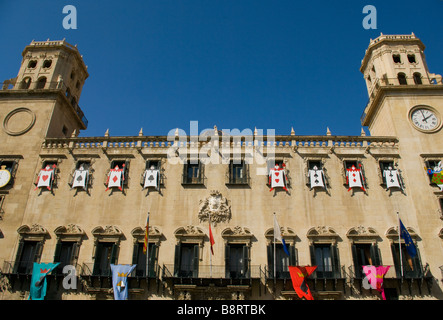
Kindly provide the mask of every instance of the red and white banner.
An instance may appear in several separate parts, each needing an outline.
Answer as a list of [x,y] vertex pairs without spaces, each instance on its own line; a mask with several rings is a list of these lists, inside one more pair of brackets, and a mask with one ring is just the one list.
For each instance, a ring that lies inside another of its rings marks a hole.
[[72,188],[80,187],[86,189],[87,182],[88,176],[88,170],[77,169],[74,173]]
[[106,191],[113,187],[116,187],[120,189],[118,190],[122,190],[122,186],[124,179],[124,165],[122,169],[120,169],[117,165],[114,169],[110,169],[110,171],[108,175],[107,186],[107,187]]
[[348,187],[349,187],[348,191],[355,187],[358,187],[362,189],[363,190],[365,190],[362,183],[363,178],[362,176],[361,169],[357,169],[354,165],[349,169],[347,169],[347,174],[346,172]]
[[150,187],[155,187],[157,190],[159,186],[159,170],[153,169],[147,169],[149,170],[145,170],[144,177],[144,185],[143,189]]
[[269,174],[269,183],[271,186],[270,192],[271,191],[276,187],[280,187],[287,191],[286,184],[286,177],[285,170],[277,165],[274,168],[270,169]]
[[53,179],[54,181],[54,171],[56,167],[55,163],[51,168],[48,164],[44,169],[41,169],[37,179],[37,185],[36,189],[40,188],[45,187],[49,190],[51,190]]

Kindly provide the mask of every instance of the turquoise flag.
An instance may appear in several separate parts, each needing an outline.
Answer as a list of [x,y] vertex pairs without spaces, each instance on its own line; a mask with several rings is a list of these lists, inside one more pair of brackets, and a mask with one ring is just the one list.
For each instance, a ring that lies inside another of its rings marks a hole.
[[112,276],[112,280],[114,295],[114,300],[128,300],[128,290],[127,279],[129,275],[134,269],[137,265],[115,265],[111,264]]
[[30,293],[28,300],[44,300],[46,294],[47,286],[46,276],[55,268],[60,264],[58,263],[43,263],[39,264],[34,262],[31,280]]

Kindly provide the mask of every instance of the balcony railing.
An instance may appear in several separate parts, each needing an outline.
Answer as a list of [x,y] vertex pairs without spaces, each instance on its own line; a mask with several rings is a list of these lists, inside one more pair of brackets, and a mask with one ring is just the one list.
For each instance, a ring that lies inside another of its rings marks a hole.
[[260,278],[260,266],[256,265],[252,265],[245,269],[227,270],[225,265],[199,265],[197,270],[195,270],[191,267],[187,268],[182,268],[179,270],[175,270],[174,265],[167,264],[163,266],[162,278],[203,278],[210,279],[208,278],[221,279],[245,279]]
[[[386,279],[416,279],[423,278],[428,276],[429,268],[428,264],[419,269],[413,270],[405,268],[403,270],[403,276],[402,278],[401,268],[394,265],[385,265],[385,267],[389,266],[390,267],[384,277]],[[349,268],[349,274],[352,279],[364,279],[366,276],[361,266],[357,268],[352,264]]]
[[[2,270],[3,274],[24,275],[32,275],[33,268],[34,264],[34,261],[4,261]],[[51,271],[50,275],[63,275],[63,268],[67,265],[73,265],[76,270],[76,272],[80,271],[80,267],[76,264],[60,263],[55,269]],[[45,262],[48,263],[50,262]]]
[[27,83],[23,82],[12,83],[8,82],[4,82],[0,84],[0,92],[4,91],[15,92],[42,92],[48,90],[57,91],[62,92],[73,109],[86,128],[88,127],[88,121],[78,103],[74,100],[72,98],[69,93],[68,88],[63,82],[31,82]]

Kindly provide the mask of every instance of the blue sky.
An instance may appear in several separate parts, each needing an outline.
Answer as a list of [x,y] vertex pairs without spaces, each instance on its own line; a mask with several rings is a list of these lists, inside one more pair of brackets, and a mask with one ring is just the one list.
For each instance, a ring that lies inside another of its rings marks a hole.
[[[33,39],[37,41],[66,39],[70,44],[76,44],[86,63],[90,75],[86,82],[79,103],[89,122],[88,128],[80,136],[103,136],[108,127],[112,136],[136,136],[142,127],[145,135],[166,135],[171,130],[178,127],[189,133],[190,121],[199,121],[199,131],[216,125],[220,129],[275,129],[276,134],[289,134],[292,126],[298,135],[324,135],[328,126],[334,135],[359,135],[361,130],[360,117],[368,100],[366,88],[359,67],[370,40],[383,34],[416,34],[424,43],[427,62],[431,72],[443,74],[443,27],[442,22],[443,0],[424,0],[418,3],[410,0],[363,1],[227,0],[148,0],[106,1],[62,0],[20,1],[0,0],[0,29],[2,33],[0,56],[0,81],[16,77],[21,61],[21,52]],[[62,23],[65,16],[62,12],[64,5],[74,5],[77,10],[77,30],[64,30]],[[362,13],[364,5],[374,5],[377,10],[377,30],[365,30],[361,24],[366,14]]]

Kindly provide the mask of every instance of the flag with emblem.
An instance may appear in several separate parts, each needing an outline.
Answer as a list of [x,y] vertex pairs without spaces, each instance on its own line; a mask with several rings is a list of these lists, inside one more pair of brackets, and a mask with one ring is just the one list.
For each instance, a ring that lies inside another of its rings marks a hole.
[[413,258],[417,255],[417,251],[413,241],[409,233],[403,224],[401,220],[402,219],[399,219],[400,229],[400,234],[403,239],[404,239],[406,248],[408,253],[411,258]]
[[56,167],[55,163],[52,167],[48,165],[44,168],[40,170],[36,183],[37,185],[36,189],[40,188],[45,187],[50,191],[52,187],[52,183],[54,179],[54,171]]
[[58,263],[35,263],[34,261],[31,280],[30,292],[28,300],[44,300],[46,295],[47,285],[46,276],[55,268],[60,264]]
[[143,189],[150,187],[155,187],[155,189],[159,190],[159,170],[155,169],[147,169],[149,170],[145,170],[144,177],[144,185]]
[[122,186],[124,179],[124,169],[125,165],[123,163],[123,166],[121,170],[118,165],[113,169],[110,169],[110,171],[108,174],[107,184],[107,188],[106,191],[113,187],[117,187],[118,189],[122,191]]
[[320,187],[324,188],[325,187],[324,183],[323,174],[323,170],[317,168],[317,166],[314,166],[312,170],[311,168],[309,171],[310,185],[311,189],[315,187]]
[[270,191],[274,190],[274,188],[276,188],[280,187],[287,191],[286,184],[287,183],[286,178],[285,170],[284,169],[279,167],[279,165],[275,165],[275,167],[269,170],[269,183],[271,187]]
[[363,178],[362,174],[361,169],[357,169],[353,164],[352,167],[348,169],[346,169],[346,173],[347,183],[349,188],[348,191],[355,187],[358,187],[365,191],[365,189],[362,183],[364,178]]
[[365,274],[371,287],[381,293],[383,301],[384,300],[386,300],[383,284],[385,274],[387,273],[390,267],[391,266],[378,266],[366,265],[362,267]]
[[112,281],[114,294],[114,300],[128,300],[128,277],[133,270],[135,269],[136,265],[117,265],[111,264],[112,277]]
[[293,286],[293,287],[299,298],[304,298],[308,300],[314,300],[311,292],[309,287],[306,282],[306,278],[310,276],[315,270],[318,266],[304,266],[306,267],[298,266],[288,266],[289,270]]

